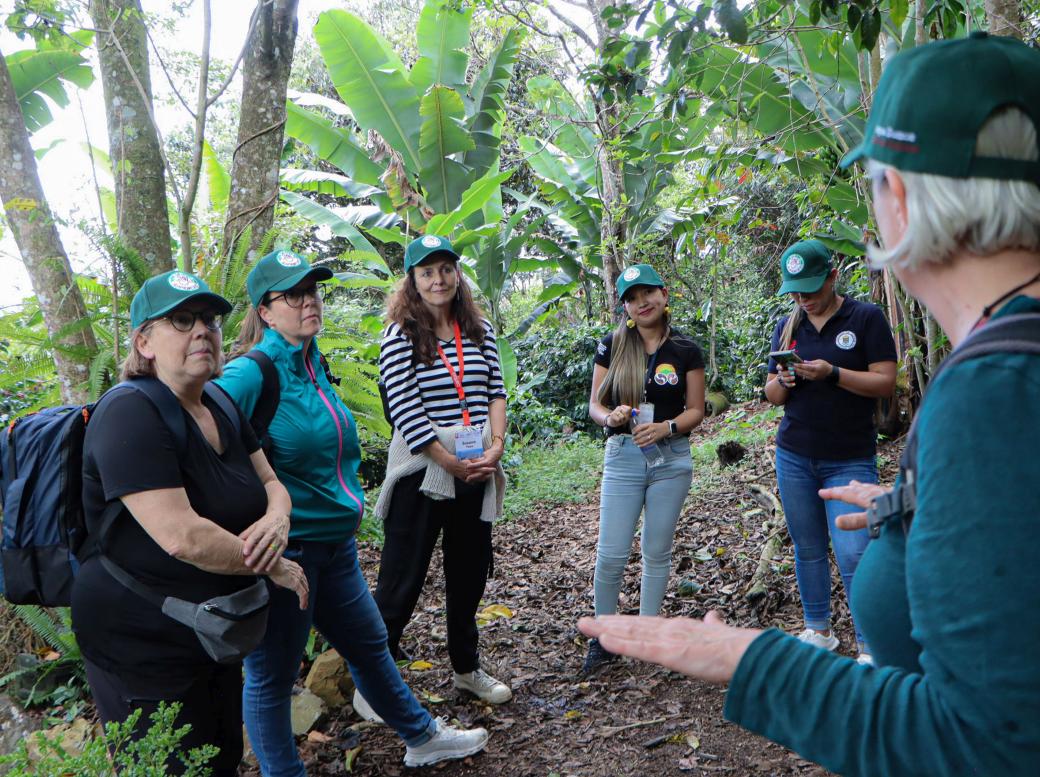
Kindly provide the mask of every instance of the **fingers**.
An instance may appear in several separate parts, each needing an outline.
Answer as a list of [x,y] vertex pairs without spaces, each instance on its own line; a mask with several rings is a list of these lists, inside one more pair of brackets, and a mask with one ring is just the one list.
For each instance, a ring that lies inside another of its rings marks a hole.
[[867,528],[867,512],[857,512],[840,515],[835,520],[835,524],[837,528],[847,531],[852,531]]

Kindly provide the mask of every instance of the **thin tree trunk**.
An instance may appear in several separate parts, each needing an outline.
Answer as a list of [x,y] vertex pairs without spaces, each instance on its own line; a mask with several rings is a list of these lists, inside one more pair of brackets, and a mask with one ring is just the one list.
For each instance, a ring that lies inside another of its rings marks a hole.
[[986,15],[989,25],[989,32],[994,35],[1011,36],[1019,39],[1023,39],[1023,30],[1024,24],[1021,3],[1017,0],[985,0]]
[[106,109],[111,161],[116,193],[118,230],[120,241],[144,259],[156,274],[173,268],[166,192],[165,167],[157,131],[154,122],[147,43],[143,17],[139,0],[90,0],[90,12],[97,31],[96,36]]
[[208,89],[210,56],[211,8],[209,0],[203,0],[204,21],[203,38],[198,85],[191,167],[189,173],[189,180],[179,208],[178,224],[181,254],[183,267],[190,270],[194,268],[191,229],[191,216],[200,180],[206,121],[208,110]]
[[62,398],[69,403],[86,401],[90,361],[98,349],[90,325],[74,326],[87,318],[86,308],[73,274],[40,182],[35,157],[6,63],[0,52],[0,157],[4,162],[0,167],[0,194],[7,219],[32,283],[49,336],[55,344],[54,355]]
[[621,199],[624,189],[624,175],[621,161],[615,157],[612,151],[616,134],[616,112],[605,105],[597,105],[597,122],[600,129],[601,139],[598,152],[601,183],[600,188],[602,207],[600,231],[604,292],[609,309],[613,310],[618,302],[616,286],[624,261],[624,250],[627,233],[628,210]]
[[228,254],[247,228],[251,228],[250,251],[254,253],[273,222],[274,208],[279,192],[279,166],[284,134],[287,89],[297,32],[297,0],[273,0],[258,5],[247,50],[243,72],[243,90],[238,137],[232,165],[230,194],[222,248]]

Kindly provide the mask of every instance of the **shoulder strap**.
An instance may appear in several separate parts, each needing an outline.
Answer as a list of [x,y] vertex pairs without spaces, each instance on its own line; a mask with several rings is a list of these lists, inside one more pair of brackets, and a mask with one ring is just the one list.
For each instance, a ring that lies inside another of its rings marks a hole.
[[[996,353],[1040,354],[1040,313],[1026,313],[997,318],[972,334],[942,362],[932,377],[929,385],[933,384],[944,370],[975,358]],[[920,407],[911,426],[900,462],[900,487],[876,499],[868,511],[868,530],[871,538],[879,537],[881,525],[893,517],[901,516],[905,533],[908,532],[916,509],[916,483],[919,474],[917,421],[921,411]]]
[[328,361],[324,354],[319,353],[319,362],[324,372],[327,379],[331,385],[339,386],[341,382],[341,378],[334,376]]
[[216,384],[212,382],[207,382],[204,388],[204,392],[218,407],[228,419],[231,423],[236,435],[241,435],[241,431],[240,414],[238,408],[227,394]]
[[261,393],[250,418],[250,422],[258,438],[264,438],[276,412],[280,401],[280,382],[277,368],[270,356],[258,349],[253,349],[242,355],[255,362],[260,369],[262,376],[262,384]]
[[187,451],[187,428],[181,405],[171,390],[156,378],[146,377],[141,377],[121,382],[106,392],[102,400],[121,391],[138,391],[150,400],[173,435],[175,445],[180,456],[185,456]]

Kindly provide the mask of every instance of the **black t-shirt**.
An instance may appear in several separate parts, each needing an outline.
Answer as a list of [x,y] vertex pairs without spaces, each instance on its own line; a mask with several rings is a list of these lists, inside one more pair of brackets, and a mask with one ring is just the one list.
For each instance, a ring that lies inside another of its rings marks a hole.
[[[673,329],[668,338],[654,354],[647,354],[645,401],[654,403],[654,421],[659,422],[674,419],[686,409],[686,396],[687,372],[705,368],[701,350],[691,338]],[[611,332],[599,343],[593,363],[609,369],[613,336]],[[630,425],[619,427],[606,427],[608,435],[630,433]]]
[[[248,422],[240,417],[240,435],[218,406],[205,396],[203,400],[215,419],[225,453],[217,454],[193,419],[182,407],[187,433],[187,456],[179,456],[172,433],[149,398],[137,392],[125,392],[101,403],[89,421],[84,442],[83,501],[89,531],[96,534],[106,503],[121,496],[150,490],[183,487],[194,511],[236,535],[260,518],[267,509],[267,494],[248,456],[260,447]],[[86,561],[76,577],[72,600],[73,627],[84,655],[105,669],[155,677],[158,684],[184,675],[200,664],[211,663],[194,633],[112,578],[94,556]],[[161,593],[196,602],[251,586],[256,578],[248,575],[222,575],[208,572],[166,554],[124,507],[102,544],[107,555],[136,579]]]
[[[776,445],[803,456],[828,460],[844,460],[874,456],[876,450],[876,431],[874,421],[875,399],[856,395],[826,380],[808,381],[799,378],[785,405],[785,413],[778,430]],[[804,315],[790,346],[804,360],[822,359],[842,369],[866,371],[871,363],[893,361],[897,358],[892,332],[882,311],[875,305],[845,297],[843,303],[819,332]],[[788,317],[783,317],[772,334],[771,351],[779,350],[781,336]],[[774,375],[778,370],[777,363],[770,358],[768,369]]]

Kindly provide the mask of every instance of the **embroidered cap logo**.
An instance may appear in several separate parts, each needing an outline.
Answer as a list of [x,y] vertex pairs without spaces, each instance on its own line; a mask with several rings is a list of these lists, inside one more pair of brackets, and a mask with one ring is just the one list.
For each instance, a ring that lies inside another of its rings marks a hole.
[[796,253],[789,256],[786,262],[787,271],[792,275],[797,275],[805,268],[805,261],[801,255]]
[[193,277],[184,273],[177,272],[170,275],[168,279],[169,285],[176,290],[185,292],[194,291],[200,288],[199,282]]

